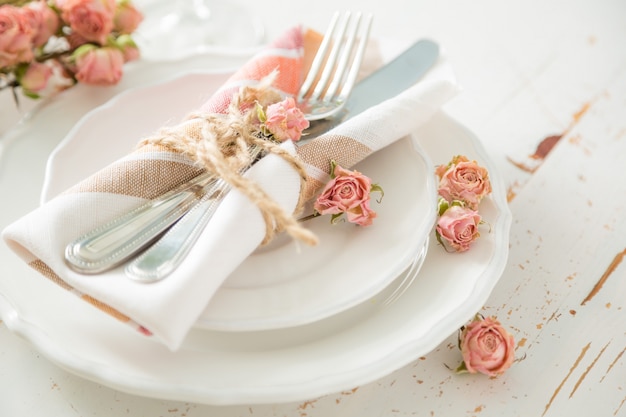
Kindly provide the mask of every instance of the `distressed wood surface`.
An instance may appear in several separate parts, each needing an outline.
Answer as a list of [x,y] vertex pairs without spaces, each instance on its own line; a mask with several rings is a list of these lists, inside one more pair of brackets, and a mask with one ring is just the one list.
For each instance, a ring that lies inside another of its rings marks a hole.
[[[297,403],[220,407],[147,399],[120,392],[83,380],[56,367],[1,325],[0,330],[0,415],[59,416],[275,416],[279,417],[354,416],[626,416],[626,173],[623,162],[626,154],[626,4],[623,0],[573,1],[444,1],[345,1],[340,5],[329,0],[306,4],[268,0],[262,2],[238,1],[267,21],[268,39],[282,31],[282,22],[300,22],[323,30],[329,15],[338,7],[375,12],[374,36],[411,40],[426,36],[440,42],[455,67],[463,91],[446,109],[480,137],[506,182],[513,219],[508,263],[500,281],[480,312],[498,317],[516,337],[516,362],[506,374],[497,378],[451,373],[460,360],[454,333],[431,353],[377,381],[342,392]],[[2,128],[6,130],[12,121],[2,107]]]

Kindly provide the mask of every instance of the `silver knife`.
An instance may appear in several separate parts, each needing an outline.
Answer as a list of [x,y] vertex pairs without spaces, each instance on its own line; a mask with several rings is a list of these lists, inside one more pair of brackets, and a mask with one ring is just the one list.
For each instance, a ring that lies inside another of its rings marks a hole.
[[[158,281],[168,275],[180,264],[199,236],[203,227],[207,223],[228,186],[214,179],[203,182],[203,196],[199,202],[197,198],[185,201],[185,211],[178,206],[176,214],[166,213],[168,216],[159,215],[158,228],[151,222],[136,221],[137,213],[133,216],[126,215],[113,221],[114,231],[107,224],[70,243],[66,248],[65,257],[70,268],[83,273],[93,274],[105,271],[122,263],[155,241],[164,230],[169,229],[159,240],[127,266],[126,274],[133,279],[146,282]],[[439,55],[439,46],[430,40],[421,40],[415,43],[393,60],[357,84],[354,88],[341,116],[324,122],[317,123],[309,132],[310,137],[318,136],[344,121],[355,116],[370,107],[395,96],[414,84],[434,65]],[[147,203],[138,209],[139,217],[153,217],[154,207],[162,207],[161,197]],[[130,221],[142,227],[130,227],[126,224]],[[207,205],[214,207],[205,211]],[[116,242],[124,242],[120,246]]]

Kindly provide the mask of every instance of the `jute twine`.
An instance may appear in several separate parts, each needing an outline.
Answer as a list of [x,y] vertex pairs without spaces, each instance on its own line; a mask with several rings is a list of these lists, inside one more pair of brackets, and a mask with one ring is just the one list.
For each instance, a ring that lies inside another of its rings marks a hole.
[[272,153],[281,157],[289,163],[300,175],[301,190],[307,180],[307,175],[301,160],[280,147],[278,143],[263,135],[256,113],[255,103],[259,103],[263,108],[282,99],[279,93],[271,87],[277,74],[273,72],[255,87],[247,86],[240,88],[233,98],[225,114],[197,113],[190,114],[186,120],[200,124],[200,137],[193,137],[181,126],[161,129],[157,134],[140,142],[138,146],[149,144],[162,146],[172,151],[184,154],[208,171],[216,174],[231,186],[244,194],[260,209],[266,226],[266,233],[262,244],[266,244],[272,240],[277,233],[284,231],[294,238],[314,246],[318,241],[316,236],[300,224],[294,217],[302,211],[303,202],[300,200],[294,213],[288,213],[276,202],[254,181],[243,175],[244,169],[252,164],[253,147],[259,147],[266,153]]

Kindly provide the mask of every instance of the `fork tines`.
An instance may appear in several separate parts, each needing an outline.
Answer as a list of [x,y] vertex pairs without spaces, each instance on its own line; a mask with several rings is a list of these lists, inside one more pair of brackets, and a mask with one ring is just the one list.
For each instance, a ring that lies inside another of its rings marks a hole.
[[346,97],[346,93],[350,92],[356,80],[364,55],[372,20],[372,14],[364,15],[360,12],[352,13],[348,11],[341,16],[341,12],[335,12],[317,52],[307,76],[302,85],[298,96],[299,100],[340,100]]

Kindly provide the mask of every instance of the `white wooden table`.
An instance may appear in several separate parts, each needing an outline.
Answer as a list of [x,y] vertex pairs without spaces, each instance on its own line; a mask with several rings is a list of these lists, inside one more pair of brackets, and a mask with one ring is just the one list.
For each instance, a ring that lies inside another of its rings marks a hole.
[[[520,359],[504,376],[493,379],[479,375],[456,376],[444,365],[458,362],[455,333],[429,354],[379,380],[347,391],[295,403],[220,407],[142,398],[111,389],[62,371],[4,326],[0,326],[0,416],[166,416],[170,417],[239,416],[524,416],[626,416],[626,252],[626,174],[623,165],[626,149],[626,2],[620,0],[432,1],[419,0],[286,2],[281,0],[250,1],[237,0],[265,20],[269,40],[285,27],[281,22],[300,22],[322,30],[334,9],[359,9],[375,13],[373,36],[402,39],[433,38],[444,48],[464,90],[445,109],[479,136],[507,184],[513,220],[508,265],[481,313],[496,316],[513,332],[517,342],[516,356]],[[0,134],[8,131],[15,117],[4,101],[0,113]]]

